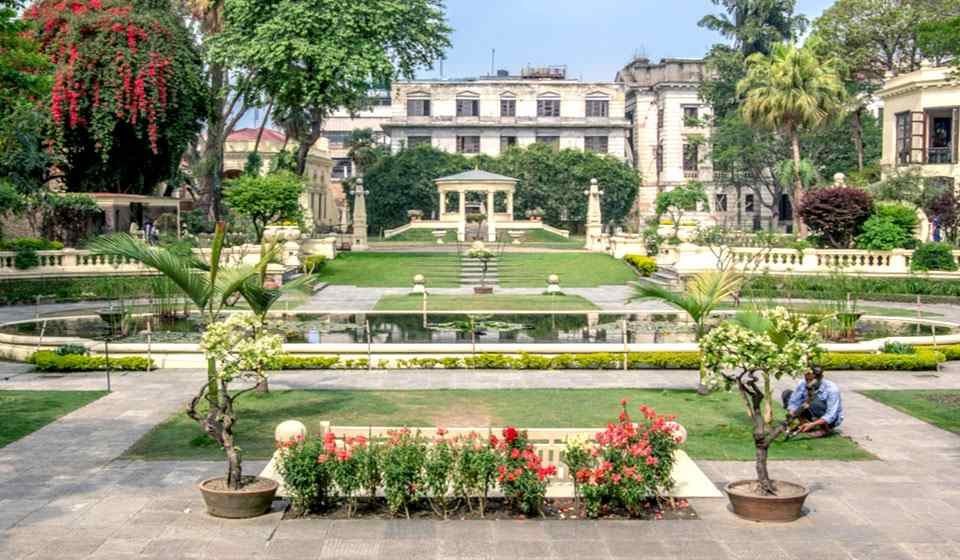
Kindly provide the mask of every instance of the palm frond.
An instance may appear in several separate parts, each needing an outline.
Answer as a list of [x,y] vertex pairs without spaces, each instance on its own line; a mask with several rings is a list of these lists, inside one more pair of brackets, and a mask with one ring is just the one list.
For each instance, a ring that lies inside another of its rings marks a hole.
[[131,259],[159,272],[175,283],[198,308],[203,309],[207,304],[210,292],[210,284],[205,276],[197,273],[194,266],[196,259],[192,257],[186,257],[174,254],[164,248],[152,247],[126,233],[120,233],[101,237],[91,242],[89,248],[93,254]]
[[731,322],[751,331],[758,333],[765,333],[771,328],[771,322],[759,313],[754,311],[741,311],[732,317]]

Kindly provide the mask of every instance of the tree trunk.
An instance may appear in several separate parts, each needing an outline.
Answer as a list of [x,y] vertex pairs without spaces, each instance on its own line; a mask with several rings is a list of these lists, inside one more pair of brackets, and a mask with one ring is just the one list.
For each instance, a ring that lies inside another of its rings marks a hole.
[[240,449],[236,447],[232,428],[234,421],[233,398],[228,392],[227,383],[221,380],[219,385],[220,415],[222,419],[222,443],[227,459],[228,466],[227,475],[227,487],[233,490],[240,490],[242,479],[241,454]]
[[321,136],[323,121],[322,113],[319,110],[313,109],[309,111],[310,117],[310,128],[305,138],[297,138],[299,144],[297,154],[297,174],[303,177],[305,170],[308,156],[310,150],[317,140]]
[[[213,221],[219,220],[221,213],[221,179],[225,126],[228,116],[224,114],[227,101],[227,93],[229,86],[227,76],[227,68],[220,62],[210,62],[207,70],[210,89],[211,104],[207,122],[206,139],[201,153],[199,175],[197,179],[200,197],[200,206]],[[213,0],[206,5],[200,24],[201,35],[206,38],[214,37],[223,30],[223,0]]]
[[261,122],[255,141],[253,152],[255,155],[258,151],[264,129],[267,123],[272,110],[273,104],[272,99],[268,104],[262,121]]
[[864,152],[863,133],[862,120],[863,106],[857,108],[853,113],[851,121],[851,132],[852,138],[857,154],[857,159],[858,171],[862,172],[864,168]]
[[756,446],[756,453],[755,464],[758,482],[762,493],[768,495],[774,495],[775,493],[768,471],[767,461],[768,457],[768,446],[757,441]]
[[800,198],[803,188],[802,180],[800,172],[801,158],[799,135],[795,129],[790,130],[793,165],[794,183],[791,197],[792,215],[795,231],[802,235],[805,231],[799,215]]

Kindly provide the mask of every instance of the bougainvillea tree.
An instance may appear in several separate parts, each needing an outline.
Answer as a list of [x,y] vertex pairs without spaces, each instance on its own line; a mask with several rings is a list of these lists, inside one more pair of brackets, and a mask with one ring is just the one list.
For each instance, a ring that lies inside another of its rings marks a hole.
[[48,105],[55,129],[55,145],[66,157],[65,181],[69,190],[152,193],[156,185],[175,174],[185,148],[199,133],[205,112],[206,94],[201,77],[202,59],[176,7],[168,0],[40,0],[25,11],[25,18],[36,22],[35,33],[43,51],[56,67]]

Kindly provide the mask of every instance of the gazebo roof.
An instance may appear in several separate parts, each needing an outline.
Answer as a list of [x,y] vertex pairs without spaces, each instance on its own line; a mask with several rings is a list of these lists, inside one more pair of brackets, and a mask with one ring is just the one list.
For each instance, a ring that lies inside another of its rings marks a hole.
[[495,181],[517,183],[518,179],[481,170],[475,169],[436,179],[435,182],[443,182],[452,181],[462,182],[466,181],[481,182],[491,182]]

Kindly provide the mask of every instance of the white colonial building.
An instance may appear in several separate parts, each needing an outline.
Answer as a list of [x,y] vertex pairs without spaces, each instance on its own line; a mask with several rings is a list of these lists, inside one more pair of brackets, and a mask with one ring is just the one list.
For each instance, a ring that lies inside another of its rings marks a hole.
[[905,171],[915,171],[928,180],[934,180],[956,188],[960,175],[958,144],[960,121],[960,85],[952,75],[953,69],[948,67],[935,67],[925,63],[920,69],[889,78],[877,95],[883,102],[881,117],[882,125],[882,144],[881,167],[884,176]]
[[501,70],[497,76],[466,80],[415,80],[394,83],[392,94],[392,116],[382,127],[390,137],[394,152],[426,143],[452,153],[497,155],[511,146],[525,147],[538,141],[560,149],[573,148],[608,154],[626,161],[630,156],[626,141],[629,125],[625,117],[624,85],[611,82],[584,82],[566,78],[563,67],[526,68],[520,76],[511,76]]
[[383,130],[382,125],[391,119],[393,113],[389,89],[378,89],[369,91],[367,99],[367,106],[363,109],[352,113],[342,108],[336,110],[324,121],[323,126],[322,136],[327,139],[333,165],[331,177],[334,182],[338,182],[355,175],[356,171],[351,160],[348,156],[347,141],[354,130],[371,129],[374,133],[375,138],[379,141],[386,144],[390,141]]

